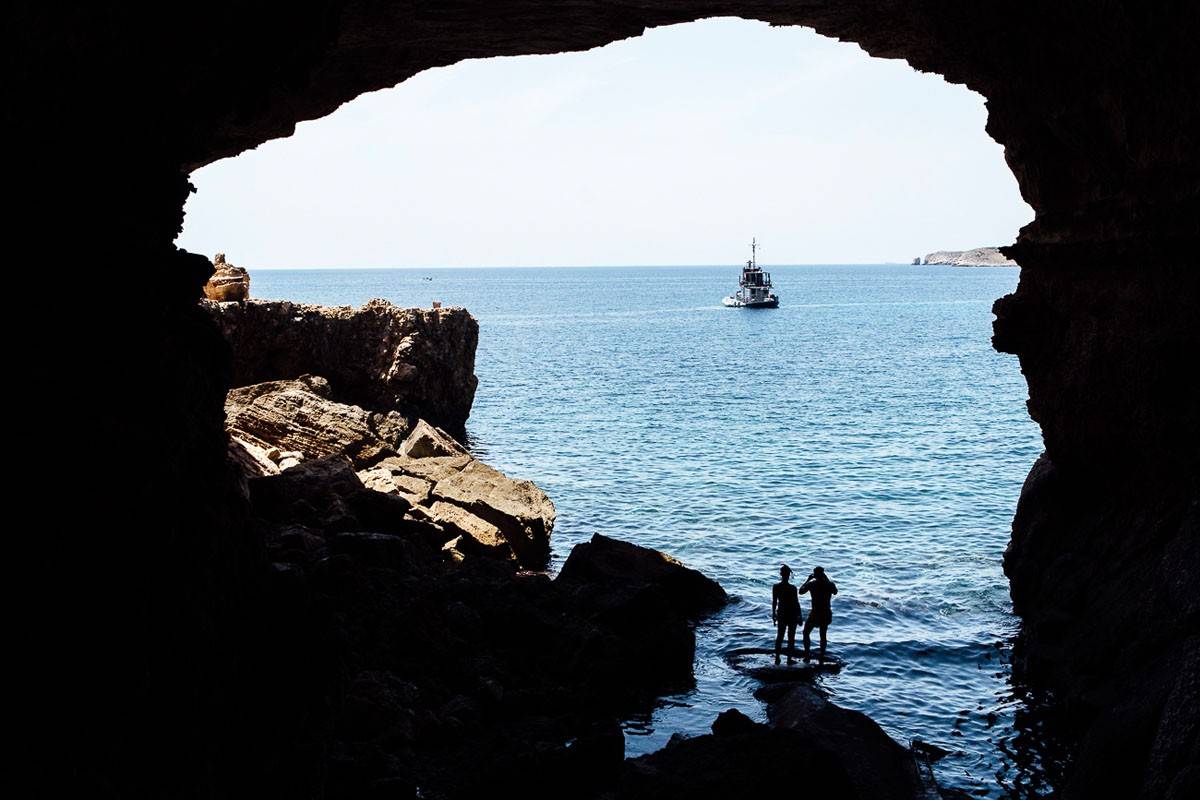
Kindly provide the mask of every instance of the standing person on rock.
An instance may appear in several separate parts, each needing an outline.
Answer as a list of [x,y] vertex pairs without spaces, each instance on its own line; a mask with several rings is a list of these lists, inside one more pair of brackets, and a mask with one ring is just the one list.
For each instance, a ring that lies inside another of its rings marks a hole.
[[801,615],[801,610],[796,586],[790,583],[791,568],[785,564],[780,567],[781,581],[773,586],[772,597],[772,622],[777,625],[777,635],[775,643],[775,664],[780,663],[780,654],[785,627],[788,635],[788,664],[793,664],[794,643],[796,627]]
[[814,627],[819,627],[820,637],[819,663],[824,665],[827,640],[827,629],[832,619],[830,603],[832,596],[838,593],[836,585],[826,576],[822,567],[817,566],[799,589],[799,594],[810,593],[812,600],[811,609],[803,628],[804,662],[810,661],[810,633]]

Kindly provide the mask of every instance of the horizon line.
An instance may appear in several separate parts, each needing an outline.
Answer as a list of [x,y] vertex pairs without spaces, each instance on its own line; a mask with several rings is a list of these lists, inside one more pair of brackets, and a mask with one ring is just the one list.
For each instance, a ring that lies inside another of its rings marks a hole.
[[[288,271],[342,270],[346,271],[371,270],[442,270],[465,269],[585,269],[624,268],[637,269],[717,267],[730,268],[740,268],[740,263],[714,263],[705,264],[539,264],[424,265],[414,266],[391,265],[387,266],[369,265],[339,266],[265,266],[243,267],[248,270],[275,271]],[[764,264],[759,265],[767,268],[824,266],[953,266],[942,264],[915,264],[910,261],[855,261],[851,262],[795,262]],[[235,266],[241,266],[231,262]]]

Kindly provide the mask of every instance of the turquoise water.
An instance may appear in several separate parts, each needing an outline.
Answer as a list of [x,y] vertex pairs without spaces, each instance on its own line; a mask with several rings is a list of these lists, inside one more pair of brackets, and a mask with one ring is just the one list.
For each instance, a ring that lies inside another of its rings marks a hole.
[[1040,433],[1025,410],[1026,388],[1016,359],[990,348],[991,303],[1016,287],[1017,269],[882,265],[771,267],[783,306],[776,310],[727,309],[719,301],[736,288],[737,267],[262,271],[252,273],[254,296],[338,305],[382,297],[400,305],[463,305],[480,320],[479,388],[468,430],[474,450],[494,466],[541,484],[557,505],[554,566],[595,531],[666,551],[720,581],[737,602],[697,628],[696,689],[665,700],[652,716],[627,722],[627,752],[636,754],[660,748],[673,733],[706,733],[717,712],[733,706],[763,720],[763,708],[751,695],[757,684],[731,667],[724,656],[733,649],[773,645],[769,592],[781,562],[790,563],[801,579],[818,564],[839,584],[829,645],[846,667],[822,682],[836,703],[866,712],[902,743],[917,738],[952,751],[936,768],[940,782],[988,797],[1043,792],[1007,664],[1016,625],[1000,564],[1022,480],[1041,449]]

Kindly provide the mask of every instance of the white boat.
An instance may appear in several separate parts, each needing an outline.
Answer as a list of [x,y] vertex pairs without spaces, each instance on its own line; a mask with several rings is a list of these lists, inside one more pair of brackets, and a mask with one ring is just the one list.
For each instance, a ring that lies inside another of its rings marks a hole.
[[722,304],[728,307],[757,308],[778,308],[780,299],[772,291],[771,275],[761,270],[756,263],[756,240],[752,240],[752,257],[742,269],[742,273],[739,283],[739,290],[734,294],[723,299]]

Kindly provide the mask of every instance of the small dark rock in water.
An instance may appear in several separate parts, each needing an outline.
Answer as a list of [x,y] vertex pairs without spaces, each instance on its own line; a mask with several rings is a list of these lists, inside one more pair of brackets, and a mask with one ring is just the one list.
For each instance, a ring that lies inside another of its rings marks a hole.
[[914,738],[911,742],[911,748],[913,752],[923,757],[930,762],[935,762],[940,760],[950,754],[950,751],[944,749],[938,746]]
[[721,713],[712,724],[712,733],[717,737],[750,733],[764,726],[752,720],[739,710],[735,709],[730,709]]

